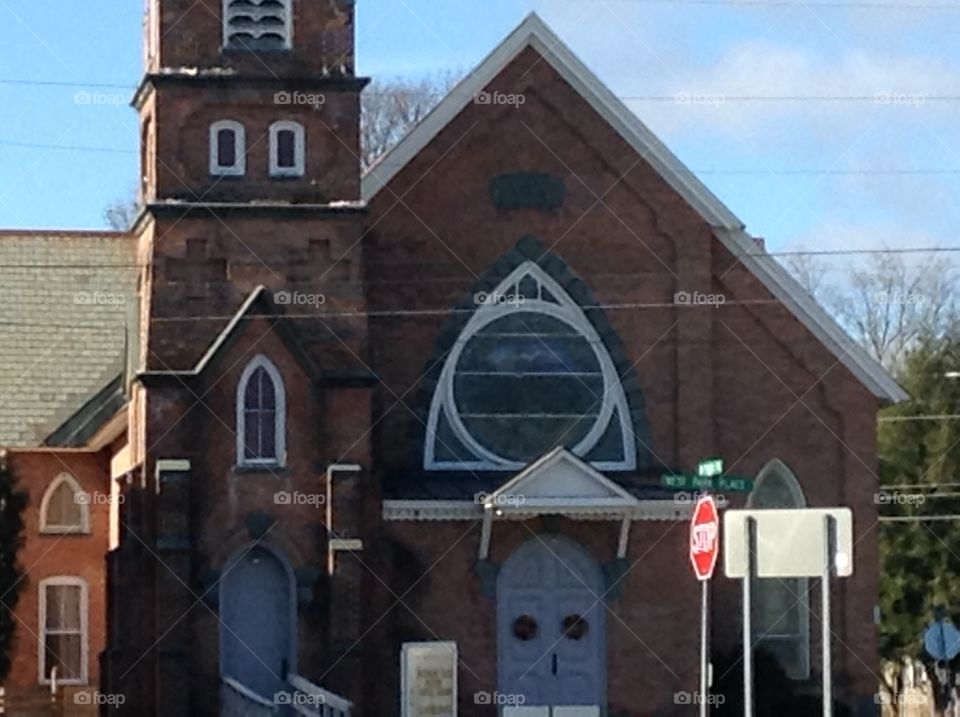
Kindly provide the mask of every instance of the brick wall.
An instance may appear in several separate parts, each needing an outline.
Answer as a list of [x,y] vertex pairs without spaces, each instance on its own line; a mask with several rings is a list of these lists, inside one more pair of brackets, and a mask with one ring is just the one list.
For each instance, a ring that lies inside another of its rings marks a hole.
[[[88,586],[88,661],[89,686],[99,685],[99,657],[106,645],[106,591],[105,558],[108,544],[109,522],[109,505],[103,498],[109,495],[109,456],[104,454],[36,452],[15,452],[10,454],[10,466],[20,489],[28,493],[28,504],[24,514],[25,542],[19,559],[24,575],[21,592],[14,611],[17,625],[11,671],[4,684],[10,690],[28,690],[38,685],[39,585],[43,579],[55,576],[76,576],[84,579]],[[46,535],[39,532],[39,508],[49,483],[62,473],[71,474],[87,493],[94,497],[90,505],[91,533],[80,535]]]

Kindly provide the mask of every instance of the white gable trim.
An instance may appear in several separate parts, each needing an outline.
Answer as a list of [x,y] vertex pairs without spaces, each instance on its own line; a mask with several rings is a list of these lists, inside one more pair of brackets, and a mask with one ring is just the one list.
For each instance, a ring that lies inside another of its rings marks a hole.
[[714,228],[721,243],[743,263],[777,299],[784,303],[807,328],[879,399],[893,403],[907,400],[908,395],[879,364],[854,342],[846,333],[799,285],[772,257],[757,256],[757,245],[746,231],[742,222],[645,126],[641,120],[596,77],[536,14],[532,13],[466,77],[410,132],[366,173],[362,181],[362,199],[367,203],[438,135],[515,57],[528,47],[535,49],[659,174],[682,197]]
[[751,236],[742,229],[734,230],[716,229],[715,234],[724,245],[771,293],[774,297],[785,305],[812,334],[838,358],[840,362],[878,398],[893,403],[909,400],[909,395],[890,375],[887,371],[853,340],[819,304],[774,257],[760,254],[757,244]]
[[689,201],[712,225],[731,228],[744,226],[670,151],[586,66],[535,13],[530,13],[515,30],[445,97],[443,101],[399,143],[383,156],[364,176],[362,184],[362,199],[368,201],[400,171],[507,66],[527,47],[533,48],[628,142],[641,153],[675,190]]
[[[547,453],[492,493],[484,504],[484,508],[494,507],[505,512],[529,513],[545,511],[562,513],[584,511],[629,511],[639,506],[639,499],[561,446]],[[598,484],[610,497],[574,496],[551,496],[527,497],[524,489],[560,463],[566,463],[573,467],[586,481]],[[519,496],[525,497],[522,503],[510,499]]]

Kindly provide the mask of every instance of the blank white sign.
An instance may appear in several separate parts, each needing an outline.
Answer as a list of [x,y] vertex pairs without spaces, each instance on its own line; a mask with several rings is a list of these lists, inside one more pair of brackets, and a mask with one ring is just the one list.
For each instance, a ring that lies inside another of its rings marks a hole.
[[746,517],[754,518],[756,542],[755,575],[759,577],[813,577],[822,575],[825,567],[825,519],[831,515],[835,522],[835,575],[846,578],[853,573],[853,540],[852,513],[849,508],[830,508],[826,509],[756,510],[726,510],[723,516],[724,571],[728,577],[743,578],[747,571]]

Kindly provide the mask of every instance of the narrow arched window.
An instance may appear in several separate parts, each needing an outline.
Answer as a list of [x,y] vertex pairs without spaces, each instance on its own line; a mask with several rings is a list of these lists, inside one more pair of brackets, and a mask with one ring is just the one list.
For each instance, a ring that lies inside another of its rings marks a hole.
[[299,177],[305,174],[305,134],[303,126],[295,122],[287,121],[280,121],[271,125],[269,133],[270,149],[270,174],[274,177]]
[[42,499],[40,509],[40,532],[54,534],[83,534],[90,533],[89,496],[73,476],[65,473],[56,477],[49,485]]
[[[809,606],[808,601],[809,580],[805,578],[753,578],[753,627],[755,645],[775,656],[789,677],[800,680],[810,676]],[[761,470],[748,500],[748,507],[756,509],[794,509],[807,507],[800,484],[787,466],[781,460],[773,460]]]
[[245,129],[243,125],[235,121],[229,120],[222,120],[212,124],[210,128],[210,153],[209,162],[211,175],[218,176],[242,176],[245,172]]
[[39,609],[38,676],[41,684],[50,684],[52,671],[56,669],[57,682],[65,684],[86,684],[88,677],[88,587],[84,579],[73,576],[56,576],[41,580],[39,586]]
[[285,395],[283,381],[277,368],[262,354],[248,364],[242,375],[237,391],[237,461],[240,466],[282,466],[285,462]]

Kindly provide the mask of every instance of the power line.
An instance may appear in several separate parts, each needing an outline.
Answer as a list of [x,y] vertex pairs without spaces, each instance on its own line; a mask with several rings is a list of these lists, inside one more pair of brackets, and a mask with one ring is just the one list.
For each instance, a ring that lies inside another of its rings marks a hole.
[[880,422],[898,422],[921,421],[960,420],[960,414],[942,414],[939,415],[905,416],[878,417]]
[[631,2],[643,4],[692,5],[721,7],[728,6],[740,6],[779,7],[851,9],[887,9],[898,10],[907,9],[930,10],[960,10],[960,4],[935,2],[902,3],[898,2],[876,2],[868,0],[845,2],[826,1],[822,2],[793,2],[789,0],[619,0],[623,2]]
[[[790,256],[818,256],[873,255],[928,253],[960,253],[960,246],[952,247],[939,247],[834,249],[785,251],[742,254],[738,257],[772,258]],[[0,263],[0,270],[14,269],[47,270],[80,270],[139,269],[146,268],[148,264],[136,263],[115,263],[95,264],[73,263]],[[411,284],[462,283],[466,277],[435,277],[426,279],[422,278],[383,279],[373,278],[364,279],[366,284]],[[580,272],[581,277],[591,279],[628,279],[638,277],[661,276],[667,272]],[[385,266],[405,269],[429,267],[435,265],[420,262],[370,261],[364,264],[369,267]],[[47,235],[46,230],[25,230],[16,238],[43,238]],[[355,280],[323,279],[319,284],[355,284]],[[93,229],[89,235],[94,238],[99,233]],[[5,236],[0,233],[0,248]],[[56,236],[56,231],[49,231],[50,236]]]
[[0,140],[0,145],[31,149],[39,149],[61,151],[80,151],[94,153],[137,154],[136,150],[128,150],[117,148],[70,145],[45,144],[39,143],[20,142],[9,140]]

